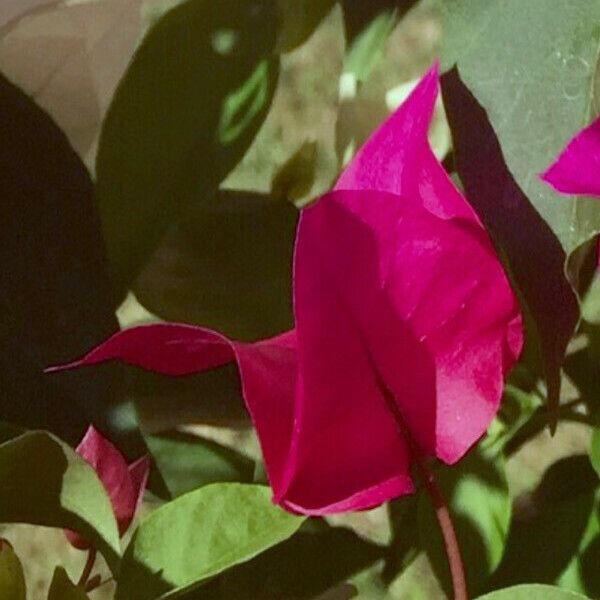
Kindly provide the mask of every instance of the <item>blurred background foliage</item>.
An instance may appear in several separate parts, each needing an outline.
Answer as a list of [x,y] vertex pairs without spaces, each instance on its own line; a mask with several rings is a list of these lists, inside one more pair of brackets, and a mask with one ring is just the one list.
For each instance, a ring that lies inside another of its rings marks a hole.
[[[446,68],[458,63],[458,71],[446,75],[430,136],[432,145],[488,226],[523,301],[530,333],[527,351],[507,386],[503,407],[484,443],[456,468],[439,472],[454,513],[473,594],[521,582],[557,583],[591,596],[600,594],[598,496],[599,435],[595,434],[600,357],[600,284],[594,276],[595,244],[580,245],[599,229],[598,209],[584,199],[579,228],[572,236],[563,231],[563,209],[543,214],[532,174],[568,132],[550,130],[551,139],[521,173],[524,126],[500,110],[510,101],[498,97],[485,74],[517,64],[528,49],[517,45],[505,58],[506,31],[519,31],[519,8],[507,10],[518,17],[506,24],[500,4],[479,23],[472,1],[396,0],[245,0],[5,0],[0,10],[0,190],[2,194],[0,419],[30,428],[48,428],[73,445],[93,420],[131,456],[147,448],[156,460],[146,509],[214,481],[264,482],[264,472],[233,367],[175,380],[112,365],[52,376],[41,373],[46,366],[76,358],[120,327],[148,321],[176,320],[214,328],[239,339],[256,340],[293,327],[291,304],[291,261],[298,209],[331,187],[341,168],[379,123],[405,98],[426,68],[441,54]],[[370,512],[307,521],[293,538],[211,580],[185,598],[445,598],[450,584],[431,509],[419,494]],[[85,559],[67,545],[60,532],[38,526],[1,526],[21,558],[32,598],[43,597],[59,561],[73,578]],[[566,23],[571,66],[588,51],[586,31],[568,9],[555,11],[546,29]],[[502,71],[507,94],[534,70],[551,82],[558,76],[539,61],[549,41],[541,35],[540,47],[530,49],[531,63],[511,79]],[[573,109],[568,101],[589,74],[576,69],[552,114]],[[553,90],[523,86],[521,111],[534,111]],[[581,100],[580,121],[598,110],[593,89]],[[521,23],[539,21],[543,4],[532,0]],[[484,51],[469,40],[497,23]],[[111,583],[94,592],[94,598],[112,597]],[[517,197],[525,209],[506,213]],[[547,426],[558,424],[553,438]]]

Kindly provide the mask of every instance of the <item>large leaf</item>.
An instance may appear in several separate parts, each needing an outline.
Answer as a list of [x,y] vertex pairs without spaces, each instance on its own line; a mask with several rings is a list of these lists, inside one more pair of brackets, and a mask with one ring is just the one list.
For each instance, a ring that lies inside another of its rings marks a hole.
[[56,567],[49,590],[47,600],[87,600],[88,597],[83,588],[78,586],[71,582],[65,570],[61,567]]
[[549,405],[554,411],[558,405],[560,390],[560,372],[567,346],[579,317],[577,300],[565,273],[565,253],[554,233],[529,201],[507,168],[498,140],[483,108],[465,86],[457,70],[453,69],[442,78],[444,104],[452,132],[455,162],[468,199],[489,229],[501,253],[505,257],[525,313],[529,345],[541,359],[539,369],[546,380]]
[[303,518],[291,515],[271,503],[271,491],[267,487],[229,483],[210,485],[184,495],[156,510],[141,522],[124,556],[118,581],[117,598],[122,600],[134,597],[138,600],[172,597],[233,566],[248,560],[270,547],[290,537],[302,524]]
[[102,220],[114,277],[121,291],[130,284],[169,226],[191,202],[202,202],[211,196],[221,180],[242,157],[263,119],[272,97],[278,64],[273,54],[276,35],[276,12],[272,0],[224,0],[217,3],[209,0],[188,0],[167,12],[148,32],[119,85],[103,126],[97,160],[97,189]]
[[269,337],[293,327],[292,299],[292,258],[298,211],[291,203],[275,200],[269,196],[244,192],[221,191],[208,201],[187,211],[184,218],[165,238],[137,281],[135,292],[139,301],[153,313],[167,320],[194,323],[217,330],[236,339],[253,340]]
[[489,594],[479,597],[478,600],[585,600],[584,596],[559,588],[546,585],[532,584],[528,585],[521,585],[495,591]]
[[517,183],[559,239],[567,254],[592,236],[600,227],[600,203],[591,199],[560,197],[538,179],[538,174],[547,168],[574,134],[592,119],[594,77],[600,49],[600,38],[597,25],[600,20],[600,4],[595,0],[575,0],[550,4],[545,0],[487,0],[455,0],[440,3],[444,19],[444,47],[443,62],[446,67],[457,65],[462,79],[486,111],[497,135],[507,164]]
[[93,469],[69,447],[48,433],[42,432],[31,432],[0,445],[0,523],[28,523],[74,530],[87,539],[102,552],[114,573],[118,565],[120,551],[118,530],[109,499],[102,484]]
[[26,584],[22,566],[19,559],[10,545],[4,542],[0,541],[0,598],[8,600],[26,600]]
[[115,389],[109,376],[111,369],[66,373],[51,377],[43,374],[43,369],[51,364],[70,360],[87,351],[117,329],[116,319],[112,311],[112,292],[108,276],[99,222],[95,209],[92,183],[86,169],[56,125],[25,95],[0,75],[0,129],[3,135],[0,150],[0,319],[0,419],[17,422],[32,427],[51,429],[72,442],[77,441],[91,420],[101,421],[100,413],[105,402],[113,397]]
[[[492,459],[481,450],[474,450],[455,467],[438,471],[436,475],[440,488],[449,505],[466,571],[468,588],[471,593],[481,591],[483,585],[500,562],[508,534],[511,511],[511,503],[504,471],[504,464],[501,456]],[[436,574],[445,589],[451,593],[452,588],[447,559],[441,535],[429,497],[423,493],[419,499],[419,524],[420,544],[426,551]]]
[[255,466],[253,461],[229,448],[207,439],[191,434],[180,432],[171,432],[155,435],[146,436],[146,442],[155,462],[157,468],[170,494],[174,497],[211,483],[230,481],[252,482]]

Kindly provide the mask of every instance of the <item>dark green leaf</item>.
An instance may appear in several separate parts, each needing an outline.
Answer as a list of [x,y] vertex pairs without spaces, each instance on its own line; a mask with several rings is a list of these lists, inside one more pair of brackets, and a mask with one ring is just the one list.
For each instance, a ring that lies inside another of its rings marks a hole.
[[279,4],[282,15],[282,24],[279,36],[279,48],[284,52],[290,51],[301,45],[307,40],[334,5],[336,0],[279,0]]
[[114,572],[118,566],[120,549],[118,532],[110,501],[103,486],[93,469],[70,448],[50,434],[43,432],[31,432],[0,445],[0,523],[28,523],[74,530],[90,541],[101,551]]
[[47,600],[87,600],[88,597],[84,590],[71,582],[65,570],[61,567],[57,567],[55,570],[48,594]]
[[[510,521],[511,505],[507,482],[505,477],[503,460],[500,456],[492,459],[481,450],[475,449],[455,467],[440,469],[436,472],[436,478],[450,509],[466,570],[468,589],[473,593],[479,592],[502,558]],[[441,534],[429,497],[423,492],[419,499],[419,522],[420,544],[426,552],[438,578],[447,591],[452,591],[450,574]]]
[[525,315],[528,342],[541,359],[540,374],[546,378],[549,407],[555,412],[557,408],[560,391],[560,372],[567,346],[578,320],[579,312],[577,300],[565,274],[565,253],[558,240],[548,225],[540,216],[516,182],[506,165],[497,138],[484,110],[462,81],[457,70],[454,69],[443,77],[443,97],[449,124],[452,131],[455,163],[468,199],[487,226],[495,241],[500,255],[505,257]]
[[170,10],[150,28],[119,85],[103,126],[97,160],[97,187],[100,210],[114,276],[121,291],[130,285],[170,225],[177,221],[185,207],[211,198],[219,183],[245,153],[265,115],[273,93],[279,62],[273,54],[276,35],[276,11],[272,0],[223,0],[217,3],[207,0],[188,0]]
[[591,464],[596,472],[600,477],[600,429],[596,428],[593,433],[591,443],[590,452],[590,456]]
[[0,353],[0,419],[35,428],[50,428],[74,444],[80,437],[91,420],[101,424],[101,409],[116,394],[109,369],[64,373],[50,377],[43,374],[43,369],[52,364],[72,360],[87,351],[118,328],[112,309],[112,292],[107,271],[99,223],[94,204],[92,181],[84,166],[70,146],[65,136],[45,113],[17,88],[0,75],[0,129],[3,135],[0,150],[0,281],[0,335],[2,342]]
[[600,532],[598,499],[596,489],[599,480],[590,466],[588,457],[581,455],[566,458],[556,462],[547,470],[540,484],[533,494],[520,497],[515,508],[515,514],[502,562],[493,577],[491,587],[495,588],[529,582],[556,584],[595,596],[600,593],[600,577],[597,568],[589,568],[590,564],[597,564],[600,559],[600,548],[594,544]]
[[236,339],[253,340],[272,336],[293,327],[292,300],[292,258],[298,211],[291,203],[276,200],[268,196],[246,192],[225,191],[187,211],[186,216],[167,236],[138,280],[135,290],[137,299],[153,313],[167,320],[189,322],[212,328]]
[[261,486],[226,483],[209,485],[179,497],[158,509],[141,522],[124,556],[118,581],[117,598],[123,600],[134,597],[138,600],[170,597],[194,587],[203,581],[235,565],[251,559],[259,553],[291,536],[300,526],[304,519],[289,514],[271,503],[271,489]]
[[230,481],[251,482],[253,478],[254,468],[254,462],[248,458],[230,449],[215,442],[193,435],[181,432],[171,432],[158,435],[150,435],[145,438],[158,470],[172,496],[175,497],[210,483]]
[[593,107],[593,83],[600,47],[600,4],[595,0],[576,0],[553,4],[551,10],[546,0],[488,0],[454,0],[440,3],[444,20],[444,43],[443,61],[446,68],[457,65],[461,78],[486,111],[497,135],[507,164],[517,183],[555,233],[567,254],[592,236],[600,228],[600,203],[591,199],[560,197],[538,178],[538,174],[547,168],[574,134],[591,120]]
[[26,590],[26,584],[22,566],[17,556],[12,548],[6,543],[0,541],[0,598],[8,600],[26,600],[27,595]]
[[531,584],[529,585],[521,585],[505,589],[498,590],[480,597],[478,600],[586,600],[584,596],[559,588],[546,585]]

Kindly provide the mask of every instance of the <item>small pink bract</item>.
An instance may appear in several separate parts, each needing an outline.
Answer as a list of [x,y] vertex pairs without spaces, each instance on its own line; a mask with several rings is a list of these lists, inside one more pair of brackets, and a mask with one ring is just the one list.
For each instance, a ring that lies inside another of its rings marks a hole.
[[[75,451],[93,467],[109,495],[121,537],[127,531],[137,511],[145,490],[150,468],[150,462],[148,457],[144,456],[129,465],[123,456],[114,445],[103,436],[92,424]],[[67,536],[72,545],[79,549],[86,549],[90,547],[89,543],[74,532],[66,531]]]

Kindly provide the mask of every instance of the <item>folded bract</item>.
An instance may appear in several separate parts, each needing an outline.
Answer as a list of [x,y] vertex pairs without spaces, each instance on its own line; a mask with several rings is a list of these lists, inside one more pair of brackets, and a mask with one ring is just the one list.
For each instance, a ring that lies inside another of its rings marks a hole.
[[505,377],[521,352],[523,336],[519,306],[485,229],[432,152],[426,137],[439,87],[438,65],[429,71],[402,106],[376,131],[344,172],[334,189],[302,212],[297,233],[294,263],[294,294],[295,330],[257,343],[241,343],[205,329],[179,324],[158,324],[128,329],[116,335],[68,368],[115,359],[173,376],[194,373],[237,361],[244,398],[257,431],[275,501],[293,512],[317,515],[368,508],[414,490],[410,474],[411,454],[414,450],[452,464],[461,458],[486,430],[499,407]]

